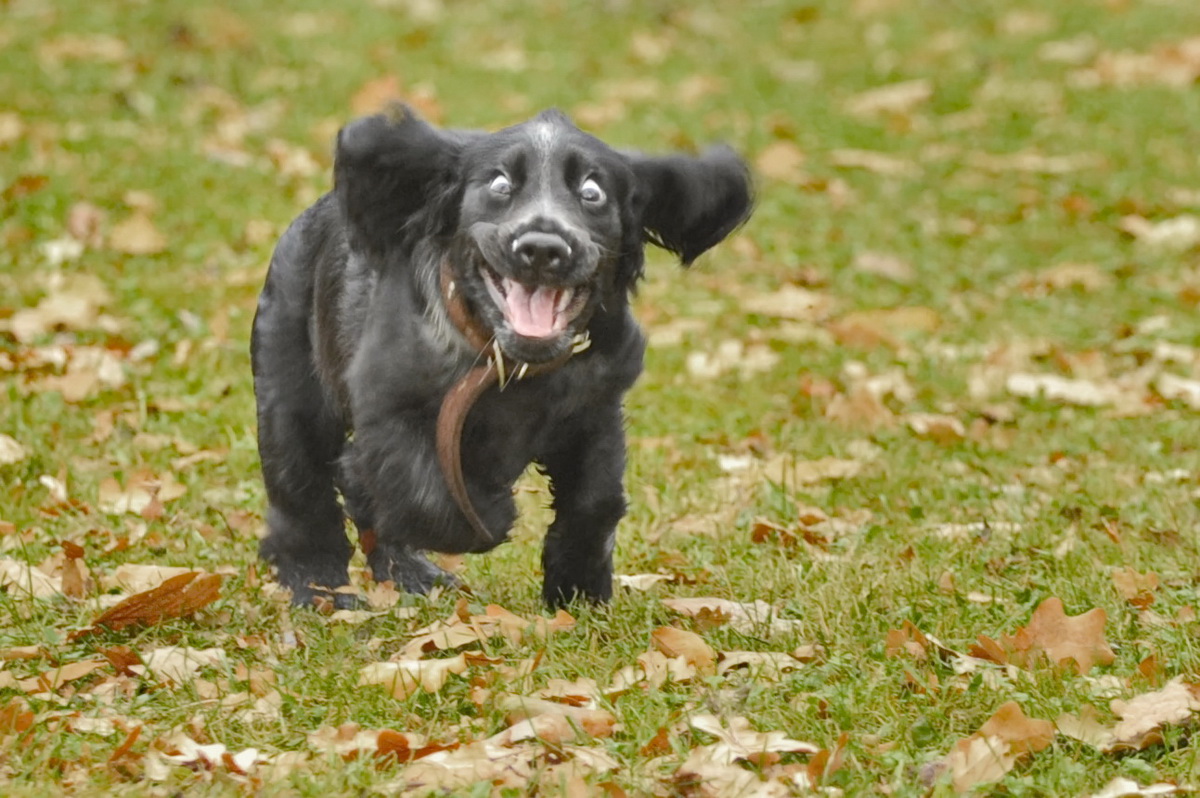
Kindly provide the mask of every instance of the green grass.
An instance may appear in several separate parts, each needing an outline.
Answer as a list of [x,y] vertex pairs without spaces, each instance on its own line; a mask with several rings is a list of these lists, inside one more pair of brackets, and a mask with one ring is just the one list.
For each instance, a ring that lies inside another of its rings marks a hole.
[[[301,795],[365,793],[403,778],[403,768],[327,759],[308,746],[307,734],[344,723],[424,733],[433,741],[486,736],[505,728],[502,710],[470,700],[471,679],[497,689],[495,666],[478,665],[437,692],[399,700],[356,683],[359,668],[396,652],[416,628],[451,614],[459,595],[402,600],[417,616],[383,615],[356,626],[285,608],[247,583],[265,502],[258,475],[247,339],[257,293],[276,234],[329,185],[329,141],[365,82],[393,73],[408,92],[434,98],[445,125],[497,128],[554,104],[576,114],[612,144],[661,151],[726,139],[752,160],[776,138],[791,141],[806,155],[800,182],[760,178],[758,211],[744,230],[685,274],[656,253],[635,303],[650,332],[685,318],[701,322],[678,343],[655,346],[628,402],[630,507],[615,554],[619,573],[665,572],[682,578],[646,593],[620,592],[609,608],[574,608],[579,625],[540,644],[488,643],[486,653],[514,662],[545,652],[526,688],[587,675],[603,685],[650,646],[650,631],[668,623],[699,631],[714,649],[779,651],[820,643],[825,655],[774,682],[731,675],[625,694],[606,703],[621,727],[600,745],[622,764],[608,779],[632,793],[671,793],[668,775],[706,735],[680,733],[660,764],[639,753],[660,728],[700,711],[747,716],[755,727],[830,748],[847,731],[847,761],[827,782],[848,794],[948,794],[946,780],[927,786],[921,774],[1010,699],[1038,719],[1109,703],[1086,677],[1045,668],[995,686],[978,677],[956,682],[950,669],[885,656],[885,635],[907,620],[958,651],[1026,624],[1038,603],[1058,595],[1071,615],[1103,607],[1116,661],[1087,675],[1118,677],[1122,698],[1152,689],[1136,665],[1153,653],[1158,683],[1200,668],[1196,621],[1151,625],[1114,590],[1111,571],[1127,566],[1161,576],[1152,610],[1168,619],[1197,602],[1200,453],[1197,410],[1131,378],[1140,369],[1200,380],[1200,248],[1153,249],[1120,229],[1131,213],[1157,222],[1200,211],[1200,92],[1195,85],[1085,86],[1078,76],[1107,52],[1149,53],[1200,29],[1195,2],[899,2],[625,3],[282,3],[0,2],[0,111],[20,121],[20,135],[0,138],[0,321],[56,292],[58,278],[94,274],[110,291],[112,325],[92,323],[24,342],[0,332],[0,430],[27,447],[28,457],[0,468],[1,556],[40,564],[66,540],[81,544],[94,577],[127,562],[228,569],[221,600],[192,618],[70,642],[97,612],[93,602],[0,593],[0,648],[41,645],[37,659],[8,661],[3,670],[23,679],[114,645],[223,647],[228,665],[202,675],[234,692],[247,689],[238,667],[273,671],[283,704],[276,720],[244,722],[190,685],[172,689],[103,669],[75,686],[27,698],[34,726],[0,736],[0,776],[6,794],[161,794],[255,789],[228,776],[175,768],[164,783],[141,780],[139,759],[177,731],[236,750],[309,751],[310,762],[262,790]],[[1170,728],[1164,743],[1124,756],[1105,755],[1062,735],[982,793],[1080,796],[1116,777],[1200,783],[1200,760],[1185,733]],[[465,562],[473,612],[493,602],[525,616],[538,615],[544,492],[534,481],[511,545]],[[68,209],[83,200],[105,211],[104,233],[128,216],[127,191],[148,192],[168,247],[158,255],[130,256],[102,244],[55,266],[42,245],[64,238]],[[48,344],[104,346],[122,363],[124,382],[73,403],[37,384],[55,368],[32,365],[32,351]],[[798,624],[794,634],[753,636],[683,620],[659,603],[668,595],[767,600]],[[1020,370],[1125,384],[1143,413],[1017,397],[1004,390],[1003,375]],[[718,456],[858,459],[872,446],[873,458],[857,477],[795,486],[723,471]],[[188,491],[150,520],[97,510],[101,481],[172,470]],[[913,391],[885,400],[897,424],[827,418],[831,397],[850,391],[849,362],[875,375],[898,369]],[[795,528],[798,506],[865,512],[867,520],[822,545],[773,546],[750,541],[756,518]],[[688,353],[713,351],[727,338],[763,345],[779,358],[768,370],[701,380],[687,370]],[[893,331],[891,346],[845,332],[846,313],[916,305],[933,310],[937,329]],[[791,326],[745,306],[791,282],[830,297],[832,310]],[[863,91],[906,80],[929,80],[933,96],[903,113],[857,117],[845,103]],[[124,766],[105,765],[125,735],[76,732],[49,713],[63,709],[145,725]],[[1062,262],[1088,263],[1108,280],[1098,287],[1037,288],[1035,275]],[[904,414],[942,412],[966,424],[966,438],[942,444],[913,434]],[[912,166],[897,177],[836,164],[844,148],[883,152]],[[886,252],[912,265],[914,280],[899,283],[853,267],[862,252]],[[1081,157],[1063,173],[993,165],[1012,153]],[[176,438],[220,457],[176,470],[177,446],[146,446],[139,432]],[[1093,43],[1077,65],[1044,58],[1044,44],[1084,37]],[[41,475],[63,477],[75,506],[54,509]],[[959,540],[938,535],[940,525],[986,522],[991,531]],[[291,174],[270,153],[307,152],[316,166]],[[942,689],[917,693],[904,674],[937,675]],[[980,395],[969,388],[989,363],[1001,381]],[[95,49],[101,35],[124,42],[111,59]],[[106,705],[92,695],[100,684],[125,684]],[[124,355],[148,341],[157,349],[136,363]],[[106,413],[112,434],[97,441],[93,427]],[[279,648],[293,626],[304,646]],[[218,145],[247,163],[208,156]],[[1154,354],[1169,343],[1180,355],[1169,362]],[[6,687],[0,705],[22,697]]]

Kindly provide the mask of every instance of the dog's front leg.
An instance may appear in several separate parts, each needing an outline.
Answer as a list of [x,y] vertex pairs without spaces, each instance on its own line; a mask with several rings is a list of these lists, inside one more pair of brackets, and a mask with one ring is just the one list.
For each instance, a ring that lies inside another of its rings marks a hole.
[[576,419],[564,432],[553,451],[541,459],[552,488],[555,517],[548,531],[543,552],[544,585],[543,598],[550,607],[559,607],[578,597],[597,602],[607,601],[612,595],[612,559],[616,527],[626,508],[622,479],[625,462],[624,430],[620,406],[613,404],[584,419]]
[[428,550],[453,552],[469,550],[469,530],[464,529],[440,471],[429,421],[396,413],[390,417],[360,426],[356,431],[354,443],[345,458],[348,472],[370,497],[371,521],[374,533],[367,557],[376,581],[391,581],[408,592],[424,594],[436,585],[456,586],[459,581],[452,575],[430,562],[422,552]]

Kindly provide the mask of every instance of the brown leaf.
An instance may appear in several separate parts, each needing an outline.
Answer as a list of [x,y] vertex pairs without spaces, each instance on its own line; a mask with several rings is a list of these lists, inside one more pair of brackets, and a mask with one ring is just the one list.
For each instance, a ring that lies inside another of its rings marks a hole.
[[831,164],[840,168],[858,168],[886,176],[899,177],[911,177],[920,173],[920,168],[912,162],[885,153],[867,150],[842,148],[830,151],[829,156]]
[[146,212],[135,210],[131,215],[114,226],[109,235],[109,245],[112,249],[125,254],[137,256],[159,254],[167,248],[167,237],[158,230]]
[[748,603],[713,597],[663,598],[662,603],[670,609],[681,614],[712,626],[728,623],[731,627],[740,632],[757,635],[766,632],[788,633],[795,631],[801,622],[777,617],[777,611],[769,603],[759,600]]
[[946,445],[961,442],[966,438],[966,429],[963,422],[951,415],[927,413],[913,413],[905,416],[905,420],[910,429],[918,436],[930,439],[940,444]]
[[852,97],[845,104],[846,111],[855,116],[892,115],[908,115],[918,106],[928,101],[933,96],[933,87],[931,82],[925,79],[917,79],[888,85],[866,91]]
[[[220,648],[196,649],[183,646],[167,646],[144,652],[141,656],[141,668],[150,673],[156,678],[169,684],[181,685],[192,681],[201,668],[221,666],[226,660],[225,651]],[[140,666],[131,666],[137,673]]]
[[705,713],[692,716],[688,724],[695,729],[717,737],[720,742],[707,747],[706,758],[728,764],[739,760],[753,761],[767,752],[816,754],[821,748],[813,744],[788,738],[784,732],[757,732],[745,717],[730,717],[726,726],[714,715]]
[[153,625],[168,619],[191,615],[215,601],[220,595],[221,576],[195,571],[170,578],[156,588],[131,596],[103,613],[94,620],[92,626],[71,634],[70,639],[76,640],[104,629],[118,631],[135,624]]
[[919,661],[923,661],[928,658],[929,641],[922,631],[909,621],[905,620],[900,629],[893,629],[888,632],[885,639],[885,655],[890,658],[897,658],[905,655],[910,656]]
[[111,296],[103,282],[93,274],[75,275],[57,285],[44,296],[35,307],[18,309],[4,324],[19,342],[29,342],[50,332],[63,329],[73,330],[93,328],[101,319],[100,311],[111,302]]
[[1195,793],[1192,788],[1164,782],[1143,786],[1130,779],[1122,777],[1115,777],[1101,791],[1091,794],[1085,798],[1131,798],[1178,795]]
[[80,561],[84,553],[83,548],[70,541],[62,541],[61,544],[66,555],[62,568],[62,591],[64,595],[73,598],[82,598],[85,594],[85,580]]
[[767,145],[759,154],[754,164],[760,173],[770,179],[792,184],[801,184],[805,179],[803,167],[805,160],[804,154],[794,142],[783,140],[777,140]]
[[721,675],[736,669],[745,669],[756,681],[769,682],[779,682],[786,673],[798,670],[801,666],[801,662],[791,654],[780,652],[721,651],[716,671]]
[[1103,749],[1108,752],[1139,750],[1162,741],[1161,730],[1163,726],[1189,723],[1200,710],[1200,686],[1186,681],[1181,677],[1176,677],[1161,689],[1140,695],[1126,701],[1113,700],[1110,707],[1121,720],[1111,729],[1112,739]]
[[85,677],[102,668],[106,667],[109,663],[105,660],[92,659],[68,663],[33,677],[19,681],[18,687],[26,693],[38,693],[55,691],[68,682],[75,681]]
[[1129,603],[1139,609],[1146,609],[1155,602],[1154,592],[1159,586],[1159,577],[1155,572],[1150,571],[1143,574],[1130,567],[1126,567],[1114,571],[1112,575],[1113,582],[1119,594]]
[[910,283],[916,279],[916,271],[910,263],[893,254],[865,251],[856,255],[853,261],[853,266],[857,271],[883,277],[904,284]]
[[1101,722],[1097,710],[1093,706],[1084,704],[1078,715],[1063,713],[1055,721],[1057,732],[1099,749],[1104,749],[1113,741],[1113,732]]
[[[593,737],[610,737],[616,728],[616,717],[606,710],[577,707],[543,699],[512,694],[499,694],[495,699],[494,706],[507,713],[507,720],[514,726],[524,720],[531,719],[545,715],[560,716]],[[524,739],[521,735],[525,730],[521,729],[506,740],[511,743]],[[561,732],[561,727],[557,727],[556,733]],[[572,729],[570,737],[576,737]],[[538,731],[535,723],[533,731]]]
[[988,737],[996,737],[1007,743],[1011,753],[1017,756],[1027,753],[1035,753],[1049,746],[1053,740],[1055,729],[1054,723],[1027,717],[1016,702],[1009,701],[1002,705],[980,729],[979,734]]
[[1006,742],[996,737],[986,737],[980,734],[975,734],[957,742],[944,762],[952,774],[952,786],[956,792],[963,793],[972,790],[975,786],[1000,780],[1015,766],[1017,757],[1010,752]]
[[397,661],[371,663],[360,670],[359,685],[380,685],[388,689],[396,699],[404,699],[420,690],[431,693],[439,692],[451,674],[463,674],[469,666],[468,652],[463,652],[452,658],[431,660],[417,659],[404,659]]
[[9,558],[0,558],[0,586],[23,598],[45,598],[61,594],[61,581],[51,577],[31,565]]
[[668,657],[682,657],[702,673],[713,673],[716,656],[712,648],[698,635],[692,632],[664,625],[653,631],[651,637],[654,647]]
[[13,698],[0,708],[0,739],[15,733],[23,733],[32,727],[35,717],[24,698]]
[[1012,645],[1018,651],[1043,651],[1055,665],[1064,665],[1070,661],[1079,674],[1087,673],[1095,665],[1109,665],[1115,660],[1115,655],[1105,639],[1104,632],[1107,617],[1103,608],[1096,608],[1077,616],[1066,616],[1061,599],[1050,597],[1038,606],[1026,627],[1018,629],[1012,639]]

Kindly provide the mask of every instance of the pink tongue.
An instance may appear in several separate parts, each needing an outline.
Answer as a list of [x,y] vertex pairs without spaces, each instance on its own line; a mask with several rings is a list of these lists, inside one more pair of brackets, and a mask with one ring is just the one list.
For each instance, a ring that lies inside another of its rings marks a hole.
[[545,339],[562,331],[556,323],[555,305],[559,295],[558,290],[544,287],[539,287],[531,292],[527,287],[514,281],[506,281],[506,301],[510,324],[515,332],[522,336]]

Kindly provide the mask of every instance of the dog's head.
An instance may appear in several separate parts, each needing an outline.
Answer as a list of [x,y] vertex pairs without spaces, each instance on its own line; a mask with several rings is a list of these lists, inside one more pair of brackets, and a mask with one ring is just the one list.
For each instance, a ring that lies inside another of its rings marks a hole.
[[440,131],[402,107],[390,113],[357,120],[339,134],[335,165],[335,190],[351,233],[351,245],[366,252],[382,268],[403,268],[423,244],[434,248],[421,254],[448,258],[456,290],[462,290],[476,316],[511,358],[532,363],[549,361],[564,354],[598,308],[617,306],[642,272],[644,243],[650,242],[676,253],[685,265],[728,235],[748,217],[753,199],[746,165],[729,148],[716,147],[699,156],[674,155],[661,157],[618,151],[578,129],[561,113],[549,110],[526,122],[494,133]]

